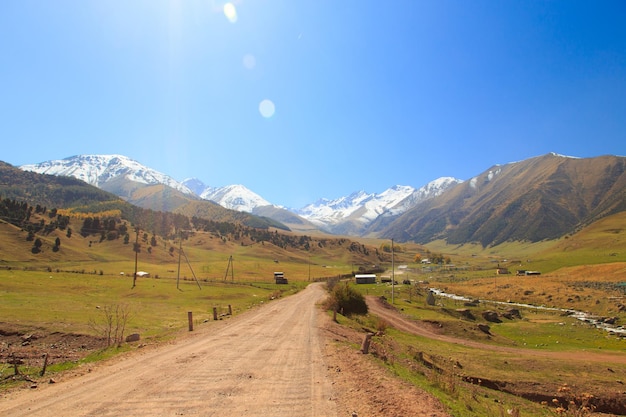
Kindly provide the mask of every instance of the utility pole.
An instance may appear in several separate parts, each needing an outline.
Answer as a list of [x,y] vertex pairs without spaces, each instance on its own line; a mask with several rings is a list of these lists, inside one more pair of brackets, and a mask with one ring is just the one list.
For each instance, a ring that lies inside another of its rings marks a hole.
[[225,282],[227,280],[229,269],[231,273],[231,281],[234,282],[234,269],[233,258],[231,254],[228,261],[228,262],[226,271],[224,279]]
[[132,288],[135,288],[136,284],[137,272],[138,257],[139,247],[138,239],[139,233],[139,229],[137,226],[136,231],[136,241],[134,245],[135,257],[135,261],[133,279],[133,283]]
[[178,262],[177,279],[177,283],[176,285],[177,289],[181,289],[179,288],[180,272],[180,268],[182,252],[182,232],[180,232],[179,235],[179,251]]
[[177,280],[177,289],[181,290],[180,289],[179,287],[180,275],[180,270],[181,256],[184,256],[186,261],[199,289],[202,289],[196,276],[191,265],[187,256],[184,252],[182,246],[183,235],[183,231],[180,232],[179,253],[178,269]]

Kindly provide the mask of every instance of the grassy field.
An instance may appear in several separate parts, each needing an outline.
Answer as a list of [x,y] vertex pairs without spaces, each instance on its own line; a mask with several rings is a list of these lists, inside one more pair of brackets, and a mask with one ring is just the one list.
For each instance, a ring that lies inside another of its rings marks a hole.
[[140,333],[146,337],[155,337],[187,326],[187,313],[192,312],[195,320],[201,322],[213,318],[213,307],[221,313],[227,312],[230,305],[234,315],[259,303],[268,301],[270,297],[297,291],[302,285],[279,286],[272,283],[213,282],[182,280],[177,284],[175,279],[140,278],[133,289],[131,277],[111,275],[13,270],[2,270],[0,274],[0,289],[2,321],[45,328],[50,331],[90,333],[89,321],[98,320],[104,306],[125,305],[131,312],[127,333]]

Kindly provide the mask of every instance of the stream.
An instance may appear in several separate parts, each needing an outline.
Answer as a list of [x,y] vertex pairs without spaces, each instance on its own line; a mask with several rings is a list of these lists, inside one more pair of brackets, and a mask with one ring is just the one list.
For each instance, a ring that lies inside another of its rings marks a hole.
[[[552,307],[540,306],[529,304],[478,299],[479,303],[488,303],[506,306],[516,307],[546,311],[551,311],[564,313],[581,321],[589,324],[597,328],[619,336],[626,336],[626,329],[622,326],[618,326],[604,322],[600,317],[584,312],[572,309],[567,309]],[[460,301],[465,301],[470,302],[476,300],[468,297],[448,293],[436,288],[428,288],[434,295]]]

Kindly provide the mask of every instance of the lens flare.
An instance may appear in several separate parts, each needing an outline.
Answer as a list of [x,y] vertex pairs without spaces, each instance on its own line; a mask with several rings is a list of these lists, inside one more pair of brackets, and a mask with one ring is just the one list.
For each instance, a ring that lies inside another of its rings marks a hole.
[[246,69],[253,70],[256,65],[256,60],[253,54],[246,54],[243,58],[243,64]]
[[229,3],[224,4],[223,8],[223,12],[227,19],[232,23],[236,23],[237,21],[237,12],[236,8],[234,4],[229,2]]
[[275,111],[275,107],[274,103],[270,100],[269,99],[265,99],[260,102],[259,107],[259,111],[262,116],[266,118],[270,118],[274,115]]

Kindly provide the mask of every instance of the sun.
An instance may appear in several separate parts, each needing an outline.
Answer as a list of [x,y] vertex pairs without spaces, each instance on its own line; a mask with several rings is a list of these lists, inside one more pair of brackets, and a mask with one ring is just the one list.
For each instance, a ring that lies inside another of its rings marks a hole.
[[223,8],[223,12],[227,19],[232,23],[236,23],[237,21],[237,11],[235,5],[229,2],[224,4]]

